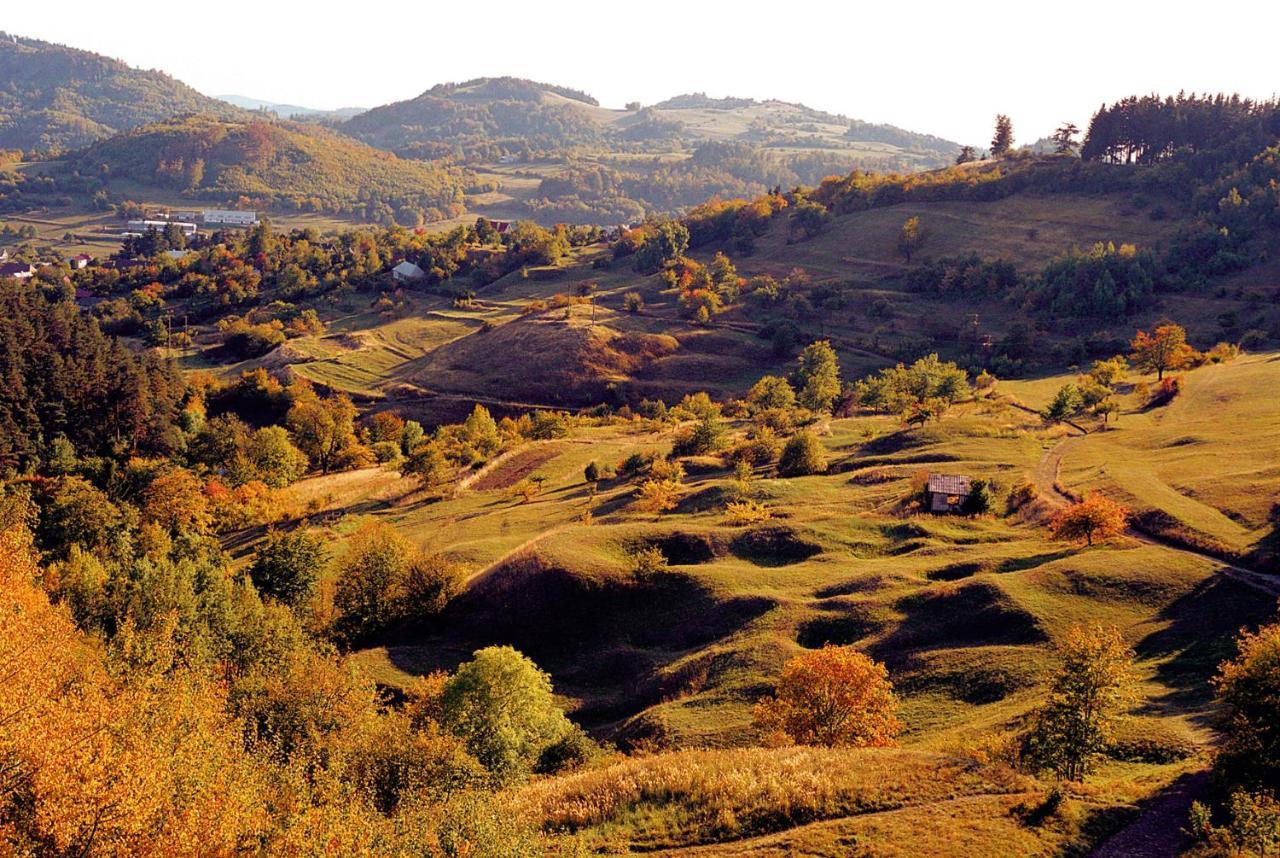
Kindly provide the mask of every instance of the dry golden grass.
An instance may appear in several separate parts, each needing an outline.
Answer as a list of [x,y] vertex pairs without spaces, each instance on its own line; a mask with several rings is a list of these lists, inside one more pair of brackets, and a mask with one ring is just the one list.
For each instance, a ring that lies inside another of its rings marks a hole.
[[520,793],[518,803],[549,830],[576,831],[585,843],[646,850],[684,846],[757,836],[818,821],[956,799],[963,796],[1024,794],[1037,788],[1034,781],[1002,767],[981,766],[969,760],[936,754],[892,749],[792,748],[681,752],[625,761],[605,768],[533,784]]

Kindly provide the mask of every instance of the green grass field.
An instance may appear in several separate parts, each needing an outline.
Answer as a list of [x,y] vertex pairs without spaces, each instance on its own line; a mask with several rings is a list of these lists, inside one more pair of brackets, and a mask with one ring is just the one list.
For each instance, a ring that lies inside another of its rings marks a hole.
[[[322,511],[315,520],[340,556],[342,539],[365,520],[384,519],[418,543],[467,564],[472,580],[444,623],[359,652],[356,662],[388,687],[457,662],[488,643],[512,643],[550,671],[563,704],[591,731],[627,746],[725,751],[615,763],[586,774],[534,784],[529,792],[548,828],[572,827],[592,849],[699,849],[689,854],[837,855],[841,844],[874,844],[866,854],[912,855],[918,826],[942,813],[951,821],[936,854],[1025,854],[1092,842],[1128,818],[1133,803],[1201,764],[1213,739],[1209,679],[1238,629],[1273,616],[1275,600],[1220,572],[1221,564],[1203,556],[1125,538],[1091,548],[1051,541],[1035,513],[975,519],[915,515],[902,511],[918,473],[930,470],[992,478],[1005,489],[1026,478],[1066,438],[1061,482],[1077,491],[1098,480],[1099,462],[1108,464],[1104,489],[1152,505],[1225,540],[1239,515],[1239,548],[1262,529],[1264,502],[1275,494],[1275,414],[1266,394],[1280,377],[1280,361],[1264,354],[1188,372],[1186,393],[1161,413],[1122,413],[1117,429],[1073,438],[997,398],[964,404],[922,431],[905,431],[890,417],[857,417],[830,421],[822,435],[831,466],[827,475],[783,480],[760,473],[753,489],[774,515],[761,526],[731,527],[722,508],[733,476],[726,469],[691,468],[683,499],[674,511],[657,516],[634,509],[631,484],[605,481],[594,495],[581,474],[588,461],[615,463],[634,451],[667,450],[672,434],[640,421],[581,428],[565,439],[537,444],[486,470],[453,498],[433,502],[392,472],[375,469],[308,480],[290,490],[299,505],[311,499]],[[1167,752],[1162,763],[1112,757],[1047,828],[1022,825],[1014,808],[1036,805],[1047,787],[1031,781],[995,789],[950,781],[952,761],[1015,727],[1039,702],[1053,662],[1049,647],[1075,623],[1115,624],[1138,654],[1139,694],[1119,732],[1123,742]],[[820,809],[767,810],[806,791],[761,797],[759,783],[795,784],[769,767],[794,765],[783,752],[758,750],[750,709],[791,655],[829,642],[855,645],[887,664],[901,698],[902,751],[876,751],[815,795]],[[656,577],[637,578],[628,555],[640,545],[657,545],[671,565]],[[1063,379],[1001,385],[999,393],[1038,406]],[[545,478],[543,491],[526,504],[505,490],[526,472]],[[886,785],[880,766],[912,780],[911,787]],[[609,795],[604,808],[574,795]],[[878,809],[850,809],[846,793]],[[1143,493],[1138,487],[1158,479],[1167,488]],[[590,820],[564,821],[589,805]],[[754,784],[743,795],[720,783]],[[872,789],[889,789],[891,797],[863,798]]]

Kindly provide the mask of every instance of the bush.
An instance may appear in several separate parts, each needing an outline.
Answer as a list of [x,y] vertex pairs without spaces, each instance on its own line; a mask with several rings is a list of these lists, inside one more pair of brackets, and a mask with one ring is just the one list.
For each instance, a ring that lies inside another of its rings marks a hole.
[[631,552],[629,556],[633,574],[638,578],[642,579],[655,576],[668,570],[668,560],[661,550],[655,545],[645,545]]
[[797,477],[825,473],[827,466],[824,449],[816,436],[808,432],[801,432],[788,441],[781,454],[778,464],[778,475],[785,477]]

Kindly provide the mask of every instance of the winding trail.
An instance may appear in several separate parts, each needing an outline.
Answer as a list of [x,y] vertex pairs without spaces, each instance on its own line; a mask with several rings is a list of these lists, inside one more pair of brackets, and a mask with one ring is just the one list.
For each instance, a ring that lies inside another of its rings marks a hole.
[[[1210,562],[1218,566],[1222,574],[1274,598],[1280,598],[1280,578],[1239,565],[1219,556],[1187,547],[1157,534],[1141,530],[1131,526],[1126,531],[1126,535],[1146,544],[1159,546]],[[1081,436],[1073,436],[1064,439],[1044,453],[1033,472],[1033,480],[1039,495],[1055,508],[1061,508],[1080,500],[1062,488],[1058,479],[1063,456],[1071,444],[1078,441]]]

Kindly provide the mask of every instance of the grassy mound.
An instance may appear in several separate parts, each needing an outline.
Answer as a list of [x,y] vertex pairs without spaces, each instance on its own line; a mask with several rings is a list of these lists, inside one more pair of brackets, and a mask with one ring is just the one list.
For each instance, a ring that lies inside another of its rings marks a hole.
[[[675,337],[620,331],[604,325],[594,325],[577,316],[568,320],[551,312],[510,321],[492,330],[479,332],[446,344],[429,355],[412,378],[424,388],[467,391],[504,399],[581,405],[601,401],[609,383],[623,381],[679,347]],[[494,362],[494,355],[507,356],[504,360]]]

